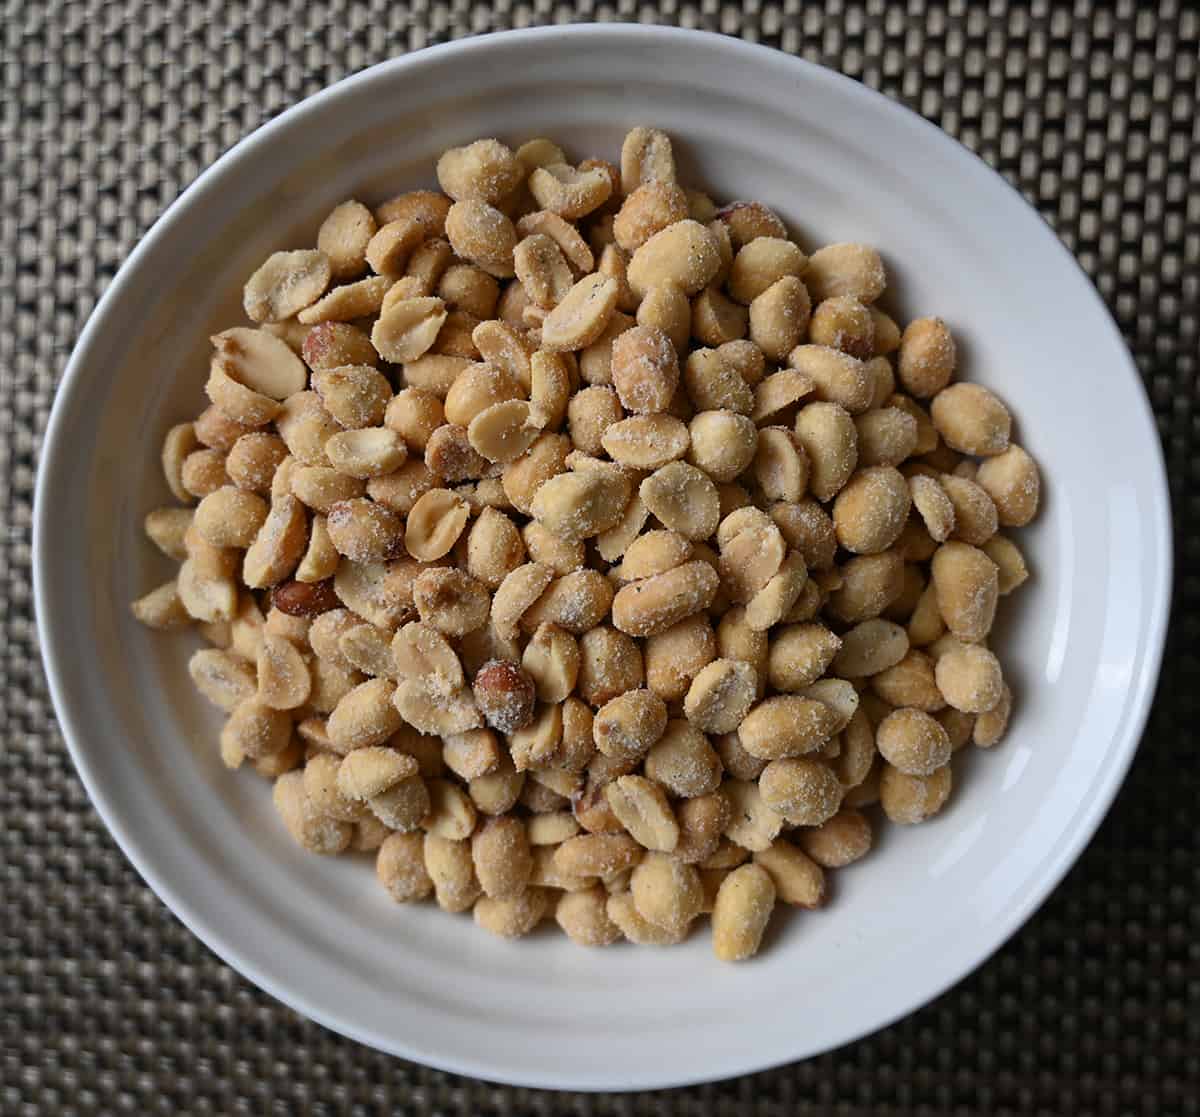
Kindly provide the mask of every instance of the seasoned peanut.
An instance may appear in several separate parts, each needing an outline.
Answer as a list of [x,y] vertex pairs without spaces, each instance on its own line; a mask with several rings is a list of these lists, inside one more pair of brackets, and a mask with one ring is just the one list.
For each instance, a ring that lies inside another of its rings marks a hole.
[[164,439],[161,454],[161,459],[164,476],[173,496],[181,502],[190,502],[192,495],[191,489],[185,486],[183,474],[184,464],[188,457],[198,447],[198,441],[193,423],[180,423],[170,429]]
[[437,903],[444,910],[450,912],[463,912],[472,907],[479,898],[482,890],[476,877],[469,842],[464,839],[449,839],[434,833],[425,833],[423,840],[423,852],[424,866],[433,886]]
[[390,701],[396,684],[389,679],[372,679],[355,687],[337,705],[328,718],[325,730],[334,746],[342,751],[382,744],[401,727],[401,716]]
[[820,571],[829,569],[833,564],[837,546],[836,535],[831,517],[813,499],[799,502],[777,502],[770,507],[769,512],[772,518],[780,529],[789,548],[799,551],[809,570]]
[[460,637],[483,626],[487,621],[491,603],[485,586],[465,572],[456,569],[434,568],[422,572],[413,582],[413,600],[422,621],[448,636]]
[[584,542],[566,540],[553,534],[537,521],[532,519],[521,531],[520,536],[530,560],[550,568],[553,574],[560,576],[575,572],[583,567],[586,552]]
[[933,557],[931,569],[938,610],[952,633],[966,641],[977,641],[984,638],[991,629],[999,591],[999,567],[982,551],[965,543],[949,542],[941,545]]
[[250,546],[268,516],[268,505],[261,497],[233,486],[223,486],[206,495],[197,507],[193,523],[195,529],[211,546],[245,548]]
[[290,641],[279,636],[268,633],[263,636],[257,655],[257,695],[260,702],[274,709],[288,710],[297,708],[307,702],[311,691],[311,678],[308,666],[300,652]]
[[603,946],[612,944],[622,937],[622,931],[607,913],[608,895],[603,887],[595,886],[578,891],[567,891],[559,899],[555,908],[555,920],[573,942],[582,946]]
[[355,562],[362,564],[388,561],[403,554],[404,539],[403,524],[399,517],[384,506],[364,498],[355,498],[326,505],[326,525],[330,539],[338,553]]
[[754,394],[735,363],[723,348],[719,349],[698,349],[692,352],[684,364],[682,378],[689,399],[697,410],[731,410],[741,414],[751,415],[754,407]]
[[771,877],[761,865],[742,865],[729,874],[720,884],[713,910],[713,945],[716,956],[723,961],[741,961],[757,953],[776,899],[776,889]]
[[794,275],[783,275],[753,299],[749,306],[749,337],[771,361],[783,361],[798,344],[808,326],[811,307],[809,293],[803,280]]
[[165,631],[189,626],[192,622],[193,618],[180,597],[176,581],[172,580],[160,586],[131,603],[131,610],[137,620],[148,627]]
[[550,889],[530,887],[513,899],[499,900],[483,895],[472,908],[476,925],[501,937],[509,938],[520,937],[532,931],[551,909],[552,902]]
[[908,477],[908,482],[912,503],[934,542],[943,542],[954,532],[956,525],[955,505],[946,489],[937,478],[916,474]]
[[872,357],[875,351],[875,319],[870,308],[852,296],[843,295],[829,298],[819,303],[813,313],[809,330],[809,338],[814,344],[831,347],[861,359]]
[[231,712],[242,702],[254,696],[257,688],[255,667],[242,657],[221,649],[201,649],[193,654],[188,665],[189,674],[194,684],[203,696],[226,712]]
[[533,169],[527,182],[534,199],[541,208],[569,220],[575,220],[593,212],[605,203],[613,192],[612,178],[603,167],[575,168],[565,163],[555,163]]
[[650,748],[663,734],[667,725],[667,710],[662,698],[647,689],[632,689],[611,699],[597,711],[593,725],[594,740],[599,751],[605,755],[620,760],[630,760],[643,757]]
[[1011,416],[1002,401],[986,388],[976,384],[958,383],[950,385],[937,393],[930,405],[930,413],[934,425],[949,447],[963,453],[986,457],[1002,453],[1008,448],[1011,429]]
[[430,809],[421,821],[421,826],[426,832],[450,840],[463,840],[471,836],[474,830],[477,816],[475,808],[467,794],[457,785],[442,779],[429,779],[426,783]]
[[928,714],[916,709],[907,708],[894,711],[886,716],[877,728],[876,741],[880,754],[894,767],[907,775],[928,776],[949,761],[951,751],[949,738],[944,728]]
[[210,449],[200,449],[190,453],[183,462],[180,471],[180,479],[183,489],[189,497],[203,499],[228,484],[229,478],[225,468],[226,458],[218,451]]
[[379,275],[398,278],[403,274],[408,258],[415,248],[424,240],[428,230],[423,221],[413,213],[401,215],[380,225],[367,244],[364,255],[369,267]]
[[663,412],[667,409],[679,383],[679,365],[675,348],[667,334],[655,326],[636,325],[620,333],[612,343],[611,366],[612,383],[625,409],[637,413]]
[[211,404],[198,415],[193,424],[182,424],[168,432],[168,439],[176,432],[189,426],[193,428],[194,437],[188,443],[187,452],[195,448],[197,441],[207,447],[226,453],[232,450],[239,438],[250,432],[251,428],[230,418]]
[[556,850],[553,860],[555,868],[566,876],[579,878],[604,877],[634,867],[642,858],[644,850],[629,834],[601,833],[590,833],[575,836],[563,842]]
[[909,414],[895,407],[881,407],[870,410],[855,417],[859,459],[859,464],[863,466],[898,466],[915,451],[918,437],[916,420]]
[[353,801],[364,801],[374,798],[403,781],[418,774],[417,762],[411,757],[388,748],[375,746],[356,749],[347,754],[340,762],[336,771],[337,789],[344,798]]
[[521,240],[514,251],[514,266],[517,276],[531,301],[545,310],[551,310],[560,303],[573,285],[573,275],[570,267],[558,244],[545,234],[534,234]]
[[462,733],[446,735],[442,744],[441,755],[446,767],[465,782],[496,772],[500,764],[500,745],[496,735],[491,729],[473,729]]
[[962,541],[977,546],[983,545],[996,533],[998,526],[998,515],[996,505],[986,491],[972,480],[955,475],[943,474],[939,480],[954,510],[954,537]]
[[965,713],[983,714],[995,708],[1002,698],[1004,685],[999,662],[993,653],[980,645],[964,645],[941,656],[935,664],[935,677],[938,688],[950,706]]
[[720,577],[708,562],[696,561],[686,563],[663,573],[626,586],[617,592],[612,602],[612,617],[614,626],[623,632],[636,636],[650,636],[664,631],[683,619],[709,607],[717,591]]
[[240,436],[229,451],[224,464],[229,479],[242,490],[261,494],[269,493],[276,470],[288,454],[287,446],[279,436],[260,432],[249,432]]
[[439,185],[453,200],[475,199],[491,204],[497,204],[518,187],[523,176],[522,165],[510,149],[495,139],[482,139],[462,147],[448,149],[437,161],[437,174]]
[[818,302],[837,296],[851,296],[866,304],[873,303],[883,292],[886,286],[886,275],[878,252],[864,244],[838,243],[821,248],[810,257],[805,277],[813,298]]
[[857,472],[838,493],[833,506],[833,519],[839,543],[848,550],[860,554],[874,554],[885,550],[897,540],[908,516],[911,505],[909,489],[904,477],[891,466],[873,466]]
[[804,273],[808,259],[796,245],[784,238],[763,235],[743,244],[734,257],[728,280],[728,289],[733,298],[747,306],[781,279],[787,277],[799,278]]
[[717,273],[721,261],[716,238],[707,228],[689,218],[670,225],[651,236],[633,254],[628,267],[628,281],[635,295],[643,297],[653,288],[668,284],[676,285],[688,296],[696,294],[709,284]]
[[671,140],[665,133],[657,129],[639,126],[627,133],[622,145],[620,161],[621,189],[627,195],[632,194],[640,185],[650,182],[674,183],[676,175]]
[[954,374],[956,362],[956,345],[944,321],[939,318],[923,318],[912,321],[903,332],[898,353],[898,378],[907,391],[918,398],[928,398],[936,395],[947,386]]
[[331,818],[316,811],[311,803],[305,790],[302,771],[289,771],[276,780],[273,790],[273,801],[286,829],[296,842],[311,852],[327,855],[335,855],[343,851],[350,843],[353,828],[350,823]]
[[818,750],[838,729],[837,715],[823,702],[796,695],[781,695],[766,699],[748,712],[737,728],[740,745],[751,755],[768,760],[799,756]]
[[384,428],[370,428],[366,429],[343,431],[327,440],[325,450],[333,467],[341,472],[363,480],[395,472],[407,459],[407,448],[402,438],[395,431]]
[[425,898],[433,889],[433,883],[426,869],[423,848],[423,837],[418,833],[395,833],[389,835],[379,848],[376,859],[376,875],[393,900],[400,903],[413,902]]
[[338,565],[333,580],[333,586],[337,599],[366,620],[381,627],[394,627],[412,613],[411,585],[414,575],[412,564],[404,562],[361,564],[343,559]]
[[815,497],[822,502],[832,499],[843,487],[853,472],[857,463],[857,435],[851,415],[839,404],[827,402],[814,402],[803,407],[796,417],[795,426],[796,437],[806,453],[809,465],[809,485]]
[[639,536],[626,550],[622,567],[626,577],[633,580],[647,578],[671,569],[687,561],[692,556],[692,544],[684,536],[672,531],[656,529]]
[[881,768],[879,788],[879,800],[887,817],[893,822],[903,824],[914,824],[925,820],[940,811],[949,796],[952,780],[950,765],[946,764],[927,776],[904,773],[888,763]]
[[541,433],[531,409],[531,405],[523,400],[510,400],[489,406],[473,418],[468,428],[468,439],[475,451],[489,462],[511,462],[525,453]]
[[415,190],[395,196],[382,203],[374,212],[376,223],[383,224],[405,218],[412,218],[420,227],[425,237],[435,238],[443,235],[445,218],[451,203],[449,199],[440,193],[428,190]]
[[339,280],[351,278],[361,274],[366,268],[366,247],[377,229],[375,218],[363,204],[353,199],[336,206],[324,220],[317,233],[317,247],[328,259],[332,277]]
[[410,554],[422,562],[432,562],[449,553],[463,531],[470,514],[466,503],[460,496],[446,489],[433,489],[418,498],[408,515],[405,545]]
[[918,650],[912,648],[899,662],[874,675],[871,682],[874,692],[887,703],[895,706],[910,707],[927,712],[934,712],[943,708],[945,701],[935,681],[934,664],[930,657]]
[[514,275],[513,254],[517,241],[516,232],[510,219],[487,203],[477,199],[465,199],[454,203],[446,214],[445,223],[446,236],[457,254],[497,278],[506,278]]
[[[475,702],[488,724],[499,732],[513,735],[534,721],[535,705],[535,685],[530,675],[519,666],[510,662],[494,660],[484,665],[476,674],[472,686]],[[556,739],[545,751],[551,753],[558,743]],[[545,737],[548,731],[543,729],[537,736]],[[561,739],[561,728],[555,736]]]
[[330,260],[322,250],[301,250],[290,252],[277,252],[271,255],[250,278],[245,285],[243,302],[246,315],[256,322],[283,321],[318,299],[328,285],[332,272]]
[[580,656],[578,643],[571,634],[554,624],[542,623],[526,645],[522,658],[522,666],[534,684],[538,699],[546,703],[561,703],[574,689],[579,674]]
[[672,794],[684,799],[708,795],[715,791],[720,783],[722,771],[721,761],[705,735],[685,721],[678,719],[668,723],[663,736],[650,749],[645,760],[645,769],[647,776]]
[[582,349],[596,341],[602,334],[617,303],[620,288],[614,279],[593,272],[577,282],[566,292],[547,316],[542,327],[542,346],[553,351],[573,351]]
[[314,371],[354,365],[373,366],[379,359],[366,333],[354,325],[340,322],[325,322],[310,328],[303,342],[301,354],[305,363]]
[[748,603],[778,572],[786,554],[783,538],[774,522],[764,516],[761,521],[736,532],[721,545],[719,569],[724,581],[724,587],[731,600],[740,604]]
[[853,808],[844,808],[835,815],[819,826],[801,831],[798,839],[801,848],[816,864],[825,868],[840,868],[852,863],[866,854],[872,846],[873,838],[870,824],[863,814]]
[[244,699],[233,708],[227,721],[221,732],[223,751],[227,744],[234,746],[244,756],[253,760],[276,754],[289,745],[292,733],[292,719],[286,712],[275,710],[252,697]]
[[[781,902],[805,908],[817,908],[825,902],[826,882],[821,862],[785,839],[777,839],[769,847],[754,854],[753,862],[766,870],[775,886],[777,899]],[[802,830],[799,836],[802,843],[814,830]],[[832,818],[823,825],[830,825]]]
[[1013,442],[1001,453],[987,458],[980,464],[976,479],[977,483],[985,490],[995,503],[1000,524],[1007,527],[1019,527],[1027,524],[1036,516],[1040,495],[1040,475],[1036,464],[1027,452]]
[[681,354],[685,352],[690,336],[692,312],[688,297],[681,288],[671,281],[650,287],[643,295],[637,309],[637,324],[660,329],[669,337],[677,352]]
[[665,630],[646,637],[643,652],[647,687],[665,701],[677,701],[683,698],[701,669],[716,658],[717,652],[714,634],[706,616],[701,613],[685,618]]
[[275,586],[289,576],[302,558],[306,543],[307,518],[302,503],[294,496],[287,493],[274,500],[267,515],[245,555],[242,567],[242,579],[249,588],[260,588]]
[[554,577],[553,571],[549,567],[536,563],[527,563],[511,571],[497,589],[492,601],[491,612],[492,622],[502,636],[515,636],[521,619],[525,613],[541,595]]
[[836,619],[851,623],[880,615],[903,590],[903,559],[894,551],[884,551],[879,554],[854,556],[840,568],[837,586],[829,595],[829,610]]
[[787,419],[793,412],[793,406],[813,392],[814,382],[811,376],[796,369],[786,368],[762,378],[755,384],[753,409],[749,417],[760,426]]
[[443,300],[433,296],[399,299],[383,310],[372,329],[371,340],[378,353],[386,360],[396,363],[415,361],[430,349],[447,319],[447,312]]
[[981,748],[990,748],[999,742],[1005,734],[1011,714],[1012,704],[1012,694],[1007,684],[1002,684],[1000,698],[991,709],[978,715],[973,721],[972,736],[975,745]]
[[699,469],[684,462],[674,461],[660,468],[642,482],[638,492],[647,507],[667,528],[690,539],[703,539],[711,535],[717,526],[720,510],[719,497],[711,479]]
[[622,478],[607,471],[565,472],[549,479],[539,487],[530,507],[531,514],[550,532],[568,541],[577,541],[597,535],[615,526],[620,520],[630,496],[629,486]]
[[1005,536],[995,535],[982,546],[984,553],[998,566],[998,591],[1002,596],[1010,593],[1024,583],[1029,578],[1029,572],[1023,555],[1014,542]]
[[843,788],[835,773],[826,763],[810,758],[787,757],[770,761],[762,772],[758,784],[764,803],[793,825],[808,826],[821,824],[835,814],[843,798]]
[[758,432],[750,418],[731,411],[702,411],[692,419],[687,429],[690,440],[690,448],[687,455],[689,461],[718,483],[730,482],[743,473],[754,459],[758,441]]
[[738,728],[755,700],[757,693],[757,678],[754,668],[744,661],[728,659],[716,659],[700,670],[695,676],[684,700],[684,712],[689,722],[699,729],[709,733],[728,733]]
[[391,829],[403,833],[410,833],[418,829],[429,811],[430,800],[426,784],[418,774],[403,779],[366,801],[373,815]]

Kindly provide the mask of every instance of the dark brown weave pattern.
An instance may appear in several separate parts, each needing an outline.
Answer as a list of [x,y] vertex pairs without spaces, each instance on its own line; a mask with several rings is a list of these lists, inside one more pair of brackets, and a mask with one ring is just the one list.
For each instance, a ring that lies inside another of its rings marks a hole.
[[[270,0],[118,0],[108,3],[1,2],[0,211],[0,799],[2,854],[0,1114],[232,1114],[599,1115],[774,1117],[815,1114],[1200,1114],[1200,857],[1195,820],[1200,788],[1194,729],[1200,685],[1200,411],[1197,394],[1200,305],[1200,13],[1182,0],[1154,3],[850,2],[526,0],[352,0],[288,5]],[[296,1017],[228,970],[180,925],[136,877],[89,806],[58,734],[39,667],[31,606],[29,525],[38,442],[69,347],[117,266],[166,205],[215,157],[270,116],[345,75],[401,52],[462,35],[538,23],[616,19],[700,26],[772,45],[843,71],[904,102],[965,142],[1025,193],[1083,262],[1117,318],[1149,388],[1172,475],[1179,572],[1173,632],[1156,711],[1130,779],[1096,841],[1038,916],[974,976],[911,1018],[868,1039],[807,1063],[713,1086],[638,1097],[543,1094],[476,1083],[376,1054]]]

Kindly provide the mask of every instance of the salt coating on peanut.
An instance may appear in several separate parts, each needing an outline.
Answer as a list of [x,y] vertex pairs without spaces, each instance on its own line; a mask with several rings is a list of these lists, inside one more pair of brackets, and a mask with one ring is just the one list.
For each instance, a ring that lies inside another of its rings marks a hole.
[[774,908],[820,909],[837,888],[827,875],[869,854],[882,820],[909,826],[935,817],[949,800],[968,746],[997,747],[1021,706],[989,641],[1001,601],[1037,574],[1016,531],[1037,515],[1042,479],[1013,412],[995,389],[972,383],[955,322],[924,306],[902,317],[876,246],[797,242],[784,220],[805,218],[802,195],[779,213],[756,199],[713,199],[680,180],[671,136],[639,124],[613,152],[578,152],[542,136],[517,144],[466,137],[430,166],[430,188],[341,201],[297,244],[281,245],[244,278],[244,318],[210,337],[204,411],[163,433],[160,473],[177,506],[154,507],[143,520],[154,563],[171,562],[130,609],[153,632],[195,631],[188,675],[225,721],[215,744],[223,765],[271,781],[280,823],[302,848],[326,856],[372,856],[378,881],[396,903],[432,902],[503,938],[521,937],[550,921],[581,946],[678,944],[708,915],[717,958],[747,960],[761,947]]

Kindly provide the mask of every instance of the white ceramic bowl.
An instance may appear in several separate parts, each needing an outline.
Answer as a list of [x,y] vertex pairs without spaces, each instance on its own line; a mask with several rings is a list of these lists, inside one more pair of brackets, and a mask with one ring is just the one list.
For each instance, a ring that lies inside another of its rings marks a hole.
[[[1022,924],[1065,873],[1100,822],[1130,763],[1149,708],[1163,642],[1170,587],[1170,527],[1163,462],[1148,403],[1122,340],[1090,284],[1045,224],[995,173],[927,122],[848,79],[781,54],[712,35],[642,27],[593,26],[521,32],[457,42],[380,65],[304,102],[237,145],[175,202],[127,261],[87,324],[58,393],[44,449],[36,506],[36,592],[45,659],[61,726],[94,803],[132,862],[172,910],[225,960],[276,997],[333,1029],[395,1054],[489,1080],[578,1089],[650,1088],[714,1079],[809,1056],[852,1040],[918,1007],[972,970]],[[238,319],[242,281],[272,249],[309,244],[324,213],[349,194],[371,199],[432,182],[432,161],[444,147],[480,136],[554,136],[576,154],[614,154],[627,127],[650,121],[675,136],[686,178],[721,199],[760,198],[788,219],[807,244],[856,239],[879,246],[889,264],[898,314],[939,313],[955,327],[968,377],[996,388],[1015,410],[1018,437],[1041,461],[1046,493],[1038,525],[1022,534],[1034,578],[1002,611],[1003,658],[1018,699],[1014,724],[1003,746],[961,758],[951,805],[920,828],[882,827],[878,848],[859,865],[836,873],[828,908],[779,919],[760,958],[740,966],[717,965],[705,930],[680,948],[581,950],[556,933],[505,943],[430,906],[396,907],[377,884],[368,861],[320,860],[295,847],[276,820],[264,782],[222,769],[215,742],[219,719],[193,692],[184,667],[193,641],[145,632],[131,618],[126,603],[168,575],[168,564],[140,538],[143,513],[168,499],[157,461],[162,432],[202,406],[208,334]]]

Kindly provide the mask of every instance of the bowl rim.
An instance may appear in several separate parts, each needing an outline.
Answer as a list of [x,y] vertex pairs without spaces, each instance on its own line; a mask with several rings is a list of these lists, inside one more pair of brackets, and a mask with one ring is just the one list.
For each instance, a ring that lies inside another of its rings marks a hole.
[[[666,26],[616,23],[583,23],[494,32],[426,47],[384,61],[352,74],[297,102],[235,143],[182,190],[133,248],[87,318],[60,379],[39,451],[33,513],[32,564],[35,617],[47,682],[58,725],[91,803],[129,862],[166,907],[222,961],[279,1002],[336,1033],[379,1050],[457,1074],[514,1085],[587,1091],[612,1090],[611,1083],[566,1083],[548,1075],[539,1080],[509,1075],[486,1060],[417,1050],[394,1037],[366,1034],[344,1019],[335,1018],[248,962],[222,931],[167,878],[158,874],[107,800],[83,742],[88,737],[68,695],[58,664],[73,649],[54,634],[62,630],[57,599],[47,571],[44,544],[53,516],[54,479],[69,452],[62,428],[68,405],[105,327],[109,311],[151,250],[184,218],[191,202],[213,186],[218,177],[295,120],[370,83],[441,57],[485,54],[496,40],[532,42],[553,38],[605,38],[715,46],[760,65],[789,68],[890,119],[896,128],[923,131],[927,141],[951,148],[1004,187],[1020,206],[1037,217],[1042,233],[1085,284],[1139,392],[1139,421],[1146,424],[1153,448],[1153,514],[1158,565],[1150,573],[1155,592],[1148,615],[1146,653],[1133,685],[1123,732],[1114,743],[1114,756],[1069,839],[1051,854],[1037,883],[996,924],[969,961],[931,983],[873,1022],[831,1037],[822,1050],[832,1050],[877,1032],[933,1001],[984,963],[1026,923],[1063,879],[1095,834],[1127,775],[1151,711],[1165,647],[1173,587],[1173,530],[1165,456],[1146,388],[1116,323],[1086,272],[1042,215],[1008,180],[955,138],[908,107],[842,73],[775,48],[712,32]],[[796,1058],[759,1062],[751,1055],[735,1071],[699,1069],[688,1077],[618,1087],[623,1090],[688,1085],[784,1065]]]

